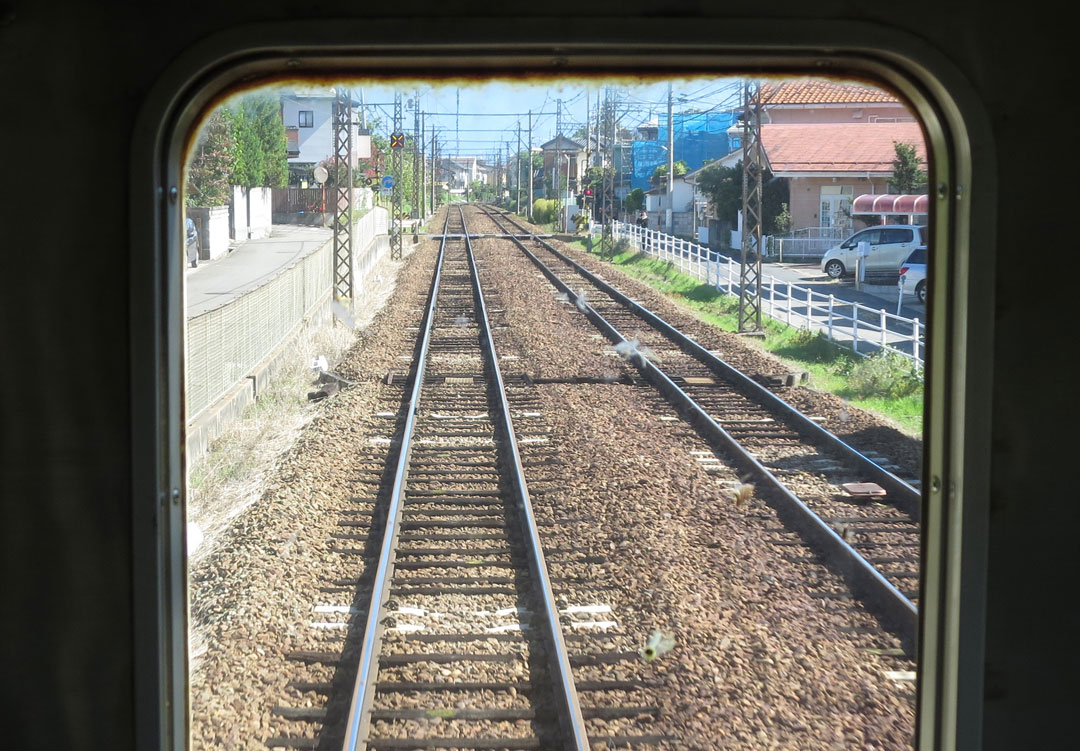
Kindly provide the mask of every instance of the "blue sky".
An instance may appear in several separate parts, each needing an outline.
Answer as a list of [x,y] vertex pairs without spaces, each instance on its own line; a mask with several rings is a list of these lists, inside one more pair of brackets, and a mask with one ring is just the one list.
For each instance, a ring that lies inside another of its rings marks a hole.
[[[587,110],[591,118],[596,118],[596,97],[602,86],[594,81],[568,81],[537,84],[498,82],[457,86],[426,83],[402,86],[403,107],[419,88],[421,111],[425,112],[425,127],[436,126],[443,153],[452,154],[459,148],[461,154],[492,158],[501,145],[505,151],[507,141],[512,151],[517,148],[517,124],[521,124],[523,148],[527,141],[528,111],[533,110],[533,145],[538,146],[554,136],[559,98],[563,103],[564,134],[569,135],[585,122]],[[666,118],[668,82],[640,83],[621,81],[619,85],[619,122],[624,127],[632,128],[651,117],[655,120]],[[672,81],[674,110],[725,108],[738,103],[738,82],[734,79],[699,78]],[[387,130],[393,115],[394,88],[384,86],[356,85],[352,88],[359,98],[362,91],[369,118],[378,117],[382,123],[380,130]],[[406,132],[414,130],[412,109],[403,109],[403,119]]]

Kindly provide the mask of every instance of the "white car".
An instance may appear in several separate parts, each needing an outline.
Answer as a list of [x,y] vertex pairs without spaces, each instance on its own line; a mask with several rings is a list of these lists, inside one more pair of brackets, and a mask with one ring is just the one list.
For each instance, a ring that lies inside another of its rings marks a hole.
[[829,278],[838,279],[845,275],[855,273],[859,244],[868,243],[868,254],[864,261],[867,274],[889,274],[895,280],[897,271],[913,250],[926,244],[926,227],[922,225],[879,225],[858,231],[842,243],[828,250],[822,258],[821,269]]
[[921,303],[925,303],[927,292],[927,272],[928,250],[925,245],[914,250],[908,257],[900,268],[900,278],[899,283],[901,294],[909,294],[915,296]]

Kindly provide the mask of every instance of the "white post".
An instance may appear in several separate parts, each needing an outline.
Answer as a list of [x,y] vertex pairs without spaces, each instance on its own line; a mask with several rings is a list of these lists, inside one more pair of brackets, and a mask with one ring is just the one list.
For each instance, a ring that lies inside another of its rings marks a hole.
[[886,313],[882,308],[879,318],[881,331],[881,345],[882,349],[885,349],[887,345],[887,330]]
[[858,354],[857,342],[858,344],[858,303],[852,303],[852,335],[853,339],[852,343],[853,349]]
[[789,327],[791,324],[793,301],[793,289],[792,284],[788,281],[787,288],[787,299],[786,322]]
[[769,310],[771,316],[775,317],[775,277],[769,277],[769,300],[770,306]]
[[913,364],[917,367],[920,356],[920,321],[917,317],[913,319]]
[[828,338],[831,342],[833,339],[833,326],[834,304],[835,300],[834,296],[829,294],[827,329],[828,331]]
[[732,270],[734,265],[733,261],[729,257],[728,264],[728,268],[727,272],[728,280],[728,294],[733,296],[733,284],[732,280],[733,276]]

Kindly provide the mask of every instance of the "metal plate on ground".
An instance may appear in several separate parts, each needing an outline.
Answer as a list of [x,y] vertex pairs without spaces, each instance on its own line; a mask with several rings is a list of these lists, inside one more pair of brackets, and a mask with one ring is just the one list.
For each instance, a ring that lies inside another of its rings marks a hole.
[[877,497],[887,495],[887,491],[879,485],[875,483],[846,483],[841,486],[849,495],[856,497]]
[[704,377],[688,376],[683,379],[684,383],[691,385],[715,385],[715,380],[708,377]]

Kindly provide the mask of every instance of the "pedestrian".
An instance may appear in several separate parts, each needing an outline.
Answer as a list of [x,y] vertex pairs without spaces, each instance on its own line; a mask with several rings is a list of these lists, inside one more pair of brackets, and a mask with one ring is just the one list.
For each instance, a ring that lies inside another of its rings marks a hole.
[[647,227],[648,217],[647,213],[645,209],[640,209],[638,217],[638,226],[645,228]]
[[198,234],[196,225],[192,218],[186,217],[186,244],[187,258],[192,268],[198,267],[198,256],[199,252],[198,247]]

